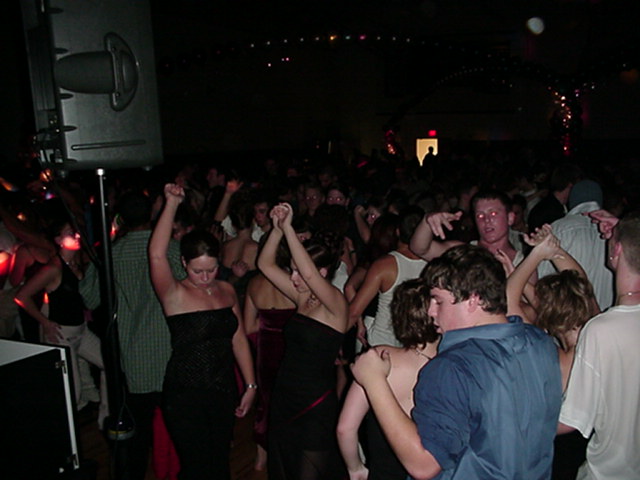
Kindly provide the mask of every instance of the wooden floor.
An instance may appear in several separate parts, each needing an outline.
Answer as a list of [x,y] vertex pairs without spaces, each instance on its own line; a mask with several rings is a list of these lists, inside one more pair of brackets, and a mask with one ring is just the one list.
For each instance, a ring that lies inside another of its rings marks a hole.
[[[95,462],[97,466],[97,475],[95,480],[118,480],[111,477],[109,448],[106,439],[97,427],[97,408],[88,407],[77,414],[78,448],[82,459]],[[259,472],[254,469],[256,447],[252,437],[253,412],[246,417],[236,421],[233,446],[231,456],[231,471],[233,480],[267,480],[267,472]],[[150,465],[145,480],[166,480],[157,478]]]

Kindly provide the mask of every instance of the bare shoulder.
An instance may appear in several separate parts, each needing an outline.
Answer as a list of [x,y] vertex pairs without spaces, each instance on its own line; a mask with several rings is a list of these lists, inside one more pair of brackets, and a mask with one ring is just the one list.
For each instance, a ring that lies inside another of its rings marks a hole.
[[253,295],[258,294],[262,290],[272,285],[270,283],[263,274],[260,273],[252,277],[249,281],[247,287],[247,294]]
[[232,284],[226,281],[220,280],[216,280],[218,288],[220,288],[221,292],[225,294],[226,295],[231,295],[234,297],[236,296],[236,292]]
[[380,258],[375,260],[371,265],[367,273],[367,275],[383,276],[391,270],[395,269],[397,264],[395,259],[393,256],[386,254]]

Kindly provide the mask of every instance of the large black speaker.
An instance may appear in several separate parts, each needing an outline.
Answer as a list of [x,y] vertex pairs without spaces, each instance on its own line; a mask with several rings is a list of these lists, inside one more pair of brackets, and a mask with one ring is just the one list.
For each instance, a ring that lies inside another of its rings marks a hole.
[[107,169],[149,166],[162,162],[162,149],[150,13],[148,0],[21,0],[37,135],[36,142],[42,153],[43,161],[65,170]]

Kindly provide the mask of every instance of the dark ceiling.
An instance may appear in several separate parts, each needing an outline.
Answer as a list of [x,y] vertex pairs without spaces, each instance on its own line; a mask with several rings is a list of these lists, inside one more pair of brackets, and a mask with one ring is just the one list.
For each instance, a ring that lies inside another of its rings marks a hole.
[[[249,0],[227,1],[186,0],[171,3],[151,0],[153,14],[171,18],[175,22],[206,22],[206,29],[217,33],[223,42],[225,34],[231,40],[244,39],[248,41],[266,39],[276,40],[293,35],[308,35],[333,33],[357,35],[363,33],[370,34],[397,35],[400,40],[407,38],[443,42],[467,48],[492,48],[563,74],[571,75],[620,54],[631,56],[627,51],[636,49],[640,42],[640,18],[637,0],[368,0],[274,2]],[[545,24],[545,31],[536,36],[526,29],[526,20],[534,15],[542,18]]]

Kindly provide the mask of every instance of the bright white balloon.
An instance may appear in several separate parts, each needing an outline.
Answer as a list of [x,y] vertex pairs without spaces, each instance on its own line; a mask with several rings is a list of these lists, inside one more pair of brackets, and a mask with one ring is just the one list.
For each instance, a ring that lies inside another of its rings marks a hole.
[[526,23],[527,28],[534,34],[537,35],[541,34],[544,31],[545,27],[544,21],[539,17],[533,17],[529,19],[528,19]]

